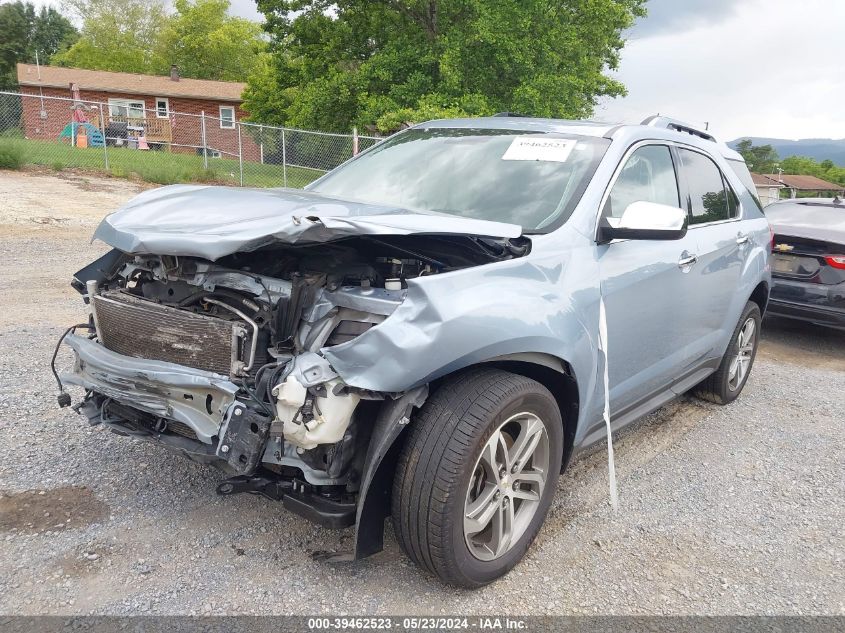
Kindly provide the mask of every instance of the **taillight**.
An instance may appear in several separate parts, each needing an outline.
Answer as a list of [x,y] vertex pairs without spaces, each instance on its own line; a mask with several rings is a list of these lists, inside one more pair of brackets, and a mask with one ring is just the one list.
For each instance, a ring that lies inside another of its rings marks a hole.
[[845,255],[832,255],[824,257],[827,264],[834,268],[841,269],[845,270]]
[[770,239],[770,253],[774,251],[775,239],[775,233],[772,225],[770,224],[769,223]]

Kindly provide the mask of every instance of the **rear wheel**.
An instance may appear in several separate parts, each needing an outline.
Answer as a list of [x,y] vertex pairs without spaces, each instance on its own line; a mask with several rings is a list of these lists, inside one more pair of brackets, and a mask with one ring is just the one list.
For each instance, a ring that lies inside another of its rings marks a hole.
[[719,404],[728,404],[738,397],[748,379],[756,354],[761,326],[761,313],[756,303],[748,302],[732,335],[731,341],[721,362],[719,369],[698,386],[693,393],[701,398]]
[[404,445],[394,481],[392,508],[394,529],[401,547],[413,561],[449,583],[466,587],[479,587],[503,575],[519,562],[538,533],[553,498],[560,469],[563,444],[562,423],[553,394],[536,381],[503,371],[486,369],[470,371],[446,383],[431,396],[413,422],[409,438]]

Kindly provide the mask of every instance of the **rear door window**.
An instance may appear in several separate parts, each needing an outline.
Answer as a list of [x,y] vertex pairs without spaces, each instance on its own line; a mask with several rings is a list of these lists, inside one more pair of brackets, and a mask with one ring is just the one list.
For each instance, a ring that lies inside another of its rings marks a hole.
[[604,211],[605,217],[620,218],[627,207],[634,202],[642,201],[653,202],[678,207],[679,203],[679,193],[673,161],[669,148],[663,145],[647,145],[639,148],[631,154],[618,176],[610,192]]
[[690,225],[701,224],[727,220],[738,216],[738,202],[736,196],[726,183],[720,170],[713,160],[701,153],[679,147],[678,152],[687,186],[687,197],[686,204],[690,213]]

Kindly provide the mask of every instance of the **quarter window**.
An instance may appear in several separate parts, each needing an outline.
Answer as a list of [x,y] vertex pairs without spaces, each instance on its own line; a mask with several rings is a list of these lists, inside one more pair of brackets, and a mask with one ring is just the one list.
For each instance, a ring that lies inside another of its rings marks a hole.
[[735,195],[731,189],[726,185],[720,170],[712,160],[701,153],[683,149],[678,149],[688,188],[688,194],[687,205],[691,215],[690,220],[690,225],[726,220],[736,216],[738,211],[738,204]]
[[220,112],[220,127],[224,129],[233,129],[235,126],[235,114],[234,107],[226,106],[221,106],[219,110]]
[[649,145],[637,149],[626,162],[611,190],[604,211],[606,217],[620,218],[627,207],[634,202],[644,201],[679,207],[678,186],[671,154],[668,146],[658,145]]
[[[762,211],[763,207],[758,196],[756,187],[753,182],[751,175],[744,161],[728,159],[727,163],[748,191],[758,209]],[[777,189],[769,189],[769,199],[777,199]]]

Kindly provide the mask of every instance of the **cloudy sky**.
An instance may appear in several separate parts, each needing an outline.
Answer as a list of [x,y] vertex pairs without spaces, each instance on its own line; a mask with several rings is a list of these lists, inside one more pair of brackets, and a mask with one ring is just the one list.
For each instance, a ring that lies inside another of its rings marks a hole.
[[259,21],[263,20],[263,15],[257,12],[255,0],[230,0],[231,4],[231,14]]
[[[625,99],[607,100],[599,105],[594,118],[610,121],[639,121],[651,114],[659,113],[698,123],[709,122],[711,131],[727,141],[744,135],[784,138],[832,137],[845,139],[845,116],[841,115],[845,101],[845,68],[842,43],[845,38],[845,0],[648,0],[649,15],[630,31],[617,76],[628,88],[630,94]],[[260,21],[254,0],[232,0],[232,13]],[[59,0],[38,0],[37,4],[59,4]]]
[[597,109],[595,119],[636,121],[656,112],[695,122],[708,121],[715,134],[727,141],[742,136],[762,136],[784,138],[845,138],[845,69],[842,44],[845,39],[845,2],[837,0],[649,0],[649,16],[631,30],[617,76],[630,90],[626,98],[607,101]]

